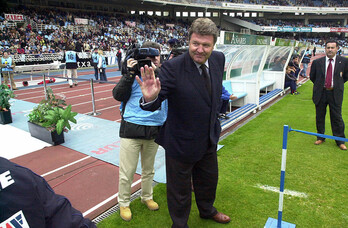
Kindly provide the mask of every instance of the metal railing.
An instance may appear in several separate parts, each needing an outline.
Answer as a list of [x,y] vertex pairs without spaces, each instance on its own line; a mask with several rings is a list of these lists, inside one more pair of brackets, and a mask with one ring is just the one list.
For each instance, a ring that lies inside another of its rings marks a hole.
[[[93,78],[89,79],[83,79],[68,77],[60,77],[55,76],[54,78],[58,78],[62,79],[78,81],[89,81],[90,83],[91,93],[92,111],[92,112],[86,114],[92,116],[97,116],[101,115],[101,112],[97,112],[96,109],[95,101],[94,88],[94,84],[95,82],[113,84],[118,84],[115,82],[111,82],[99,80],[94,80]],[[44,73],[43,78],[43,84],[45,96],[45,99],[47,99],[47,89],[46,76]]]

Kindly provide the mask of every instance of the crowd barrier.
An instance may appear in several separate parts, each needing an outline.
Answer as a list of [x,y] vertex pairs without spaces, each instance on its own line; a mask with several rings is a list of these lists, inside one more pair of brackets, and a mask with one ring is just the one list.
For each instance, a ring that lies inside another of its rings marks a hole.
[[[61,53],[53,53],[31,54],[21,54],[11,55],[12,58],[16,65],[15,72],[17,67],[22,66],[33,65],[44,64],[48,64],[56,62],[61,62],[63,59],[64,52],[59,52]],[[91,64],[91,56],[92,52],[77,52],[79,59],[78,63],[77,63],[79,68],[89,67],[93,66]],[[105,51],[104,54],[106,58],[107,65],[116,65],[117,61],[116,52],[110,51]]]
[[[97,116],[101,114],[101,112],[96,111],[94,91],[94,84],[95,82],[113,84],[118,84],[115,82],[111,82],[99,80],[96,80],[92,78],[90,79],[86,79],[67,77],[56,77],[55,75],[55,78],[63,79],[69,81],[67,80],[84,81],[89,81],[90,83],[91,92],[92,106],[92,112],[91,112],[86,115]],[[47,99],[47,88],[46,77],[47,76],[43,75],[43,82],[45,95],[45,99]]]
[[[113,84],[117,84],[116,82],[112,82],[99,80],[92,79],[94,78],[88,79],[76,78],[68,77],[64,77],[54,76],[55,79],[61,79],[64,81],[72,80],[79,81],[89,81],[90,83],[91,92],[92,106],[92,112],[86,114],[88,115],[97,116],[101,114],[101,112],[97,112],[95,104],[94,87],[94,83],[102,83]],[[38,75],[34,77],[42,77],[43,79],[42,83],[43,85],[45,97],[46,100],[47,98],[47,80],[51,79],[50,78],[48,75],[42,74],[44,75]],[[10,83],[11,85],[11,79],[9,76]],[[12,86],[11,89],[12,91]]]

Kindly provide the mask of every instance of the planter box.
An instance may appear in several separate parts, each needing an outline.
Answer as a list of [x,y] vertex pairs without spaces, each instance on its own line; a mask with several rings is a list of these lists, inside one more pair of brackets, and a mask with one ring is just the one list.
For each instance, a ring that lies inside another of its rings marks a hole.
[[1,124],[5,124],[12,123],[12,119],[11,110],[7,110],[9,111],[0,111],[0,122]]
[[29,131],[32,137],[34,137],[51,144],[54,145],[58,145],[64,143],[64,132],[62,132],[59,136],[56,131],[52,132],[41,126],[31,122],[28,122]]

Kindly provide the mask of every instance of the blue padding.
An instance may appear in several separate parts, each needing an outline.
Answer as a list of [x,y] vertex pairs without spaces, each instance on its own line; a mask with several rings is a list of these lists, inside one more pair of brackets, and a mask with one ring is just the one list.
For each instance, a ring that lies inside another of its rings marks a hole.
[[223,83],[223,85],[227,91],[231,94],[233,94],[232,89],[232,85],[230,80],[224,80]]
[[281,172],[280,187],[280,192],[284,192],[285,178],[285,171],[282,170]]
[[[234,100],[236,100],[244,97],[248,95],[247,94],[246,92],[236,92],[232,94],[238,98],[236,99]],[[230,100],[230,102],[233,102],[233,100]]]
[[283,90],[281,89],[276,89],[264,95],[259,98],[259,103],[260,105],[264,103],[272,98],[273,98],[280,94]]
[[[246,96],[248,94],[245,92],[233,92],[232,89],[232,84],[230,80],[224,80],[223,83],[223,85],[228,92],[228,93],[232,94],[238,98],[234,100],[236,100],[240,99]],[[230,100],[230,102],[233,102],[233,100]]]
[[[278,228],[278,220],[273,218],[271,218],[269,217],[264,227],[265,228]],[[281,228],[296,228],[296,226],[297,225],[293,224],[287,222],[281,221]]]
[[255,104],[247,104],[237,109],[232,112],[227,114],[228,118],[229,117],[231,118],[226,120],[226,119],[221,122],[221,125],[222,127],[238,118],[239,117],[247,113],[249,113],[256,109],[257,105]]

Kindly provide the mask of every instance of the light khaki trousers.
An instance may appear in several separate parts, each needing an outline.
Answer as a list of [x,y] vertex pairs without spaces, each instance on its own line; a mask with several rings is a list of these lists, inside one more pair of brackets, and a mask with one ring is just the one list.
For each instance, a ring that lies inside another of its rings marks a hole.
[[14,79],[14,75],[13,71],[3,71],[2,74],[4,78],[4,84],[7,85],[9,81],[10,78],[11,83],[11,87],[14,89],[16,89],[16,87]]
[[159,145],[152,140],[138,139],[121,138],[120,145],[120,156],[119,179],[119,193],[118,197],[119,205],[123,207],[129,206],[130,202],[131,186],[133,182],[133,178],[138,164],[139,155],[141,155],[141,165],[142,169],[141,180],[141,200],[146,201],[153,198],[153,189],[152,185],[154,174],[154,166],[155,156],[157,152]]
[[[71,78],[77,78],[77,69],[67,69],[67,77],[69,78],[73,77]],[[77,81],[76,80],[72,81],[74,80],[69,80],[69,85],[77,84]]]

